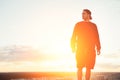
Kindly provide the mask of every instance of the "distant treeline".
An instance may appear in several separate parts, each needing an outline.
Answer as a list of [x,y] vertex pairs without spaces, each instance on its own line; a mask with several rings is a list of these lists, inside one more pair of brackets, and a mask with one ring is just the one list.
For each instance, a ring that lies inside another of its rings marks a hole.
[[60,77],[71,76],[75,76],[75,72],[9,72],[7,73],[0,73],[0,80],[8,80],[15,79],[26,78],[24,79],[34,78],[47,77]]
[[[11,80],[18,79],[22,79],[20,78],[24,79],[37,78],[50,77],[59,77],[57,78],[64,77],[76,77],[76,72],[6,72],[4,73],[0,73],[0,80],[9,80],[13,79]],[[112,75],[116,75],[120,76],[120,72],[92,72],[92,75],[95,75],[93,76],[98,75],[107,75],[111,74]]]

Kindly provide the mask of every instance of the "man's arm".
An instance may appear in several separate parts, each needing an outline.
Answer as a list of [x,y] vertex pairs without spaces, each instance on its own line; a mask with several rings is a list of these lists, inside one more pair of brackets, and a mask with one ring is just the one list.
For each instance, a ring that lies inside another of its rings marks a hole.
[[98,30],[96,25],[95,30],[95,34],[96,42],[97,54],[100,55],[101,46],[100,41]]
[[75,25],[72,36],[70,44],[71,44],[72,51],[74,54],[75,50],[76,38],[76,34],[77,36],[76,32],[77,34],[77,28],[76,30],[77,26]]

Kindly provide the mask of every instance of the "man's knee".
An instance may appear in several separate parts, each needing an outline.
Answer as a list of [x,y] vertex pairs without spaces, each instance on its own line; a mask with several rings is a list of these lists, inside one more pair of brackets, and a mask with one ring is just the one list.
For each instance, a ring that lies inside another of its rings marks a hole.
[[82,67],[80,67],[79,66],[78,71],[82,71]]
[[86,70],[91,70],[91,68],[90,67],[86,67]]

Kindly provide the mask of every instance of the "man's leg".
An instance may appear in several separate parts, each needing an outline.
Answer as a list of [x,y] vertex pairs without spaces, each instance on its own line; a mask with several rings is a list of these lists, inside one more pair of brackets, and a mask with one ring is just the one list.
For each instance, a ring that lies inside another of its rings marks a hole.
[[86,80],[90,80],[91,70],[90,68],[86,68],[86,75],[85,76]]
[[77,74],[78,80],[82,80],[82,68],[78,68]]

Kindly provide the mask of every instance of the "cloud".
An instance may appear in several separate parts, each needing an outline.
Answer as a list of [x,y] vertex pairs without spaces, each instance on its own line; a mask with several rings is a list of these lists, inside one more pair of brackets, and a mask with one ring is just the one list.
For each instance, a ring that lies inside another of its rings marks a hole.
[[120,54],[120,50],[116,50],[118,51],[110,52],[112,53],[103,54],[105,58],[119,58]]
[[18,62],[23,61],[21,62],[26,61],[34,61],[32,62],[40,61],[38,62],[43,61],[52,61],[56,60],[65,59],[67,55],[64,54],[64,55],[52,53],[47,53],[47,54],[43,52],[40,52],[40,51],[33,48],[29,46],[18,46],[12,45],[14,46],[9,46],[0,48],[0,62]]
[[8,47],[4,47],[0,48],[0,67],[1,65],[0,71],[4,71],[2,72],[7,71],[8,73],[8,71],[12,72],[10,71],[42,71],[57,70],[63,69],[63,71],[65,67],[66,69],[70,67],[69,66],[65,64],[68,63],[66,64],[71,64],[71,63],[68,58],[65,58],[69,56],[66,54],[60,55],[62,54],[57,54],[47,53],[41,52],[38,50],[31,48],[33,47],[25,46],[10,46]]
[[107,72],[119,72],[120,71],[120,67],[119,63],[117,64],[105,63],[101,63],[95,66],[97,67],[95,67],[98,71]]
[[25,46],[11,46],[7,47],[4,47],[0,49],[0,61],[5,61],[9,62],[14,61],[41,61],[46,59],[49,57],[45,54],[44,54],[41,52],[32,48],[33,47]]
[[116,64],[106,63],[101,63],[103,64],[99,64],[99,68],[100,67],[104,69],[116,69],[120,68],[120,64],[119,63],[115,65]]
[[116,50],[118,51],[110,52],[112,53],[101,54],[101,59],[99,59],[99,63],[98,61],[96,67],[99,68],[100,68],[104,71],[119,71],[120,69],[120,63],[119,65],[120,59],[120,53],[119,55],[120,51],[120,50]]

